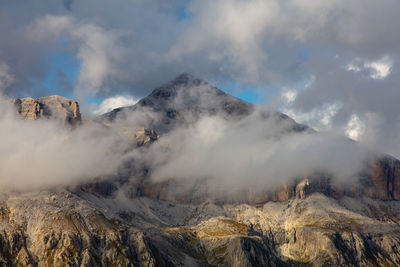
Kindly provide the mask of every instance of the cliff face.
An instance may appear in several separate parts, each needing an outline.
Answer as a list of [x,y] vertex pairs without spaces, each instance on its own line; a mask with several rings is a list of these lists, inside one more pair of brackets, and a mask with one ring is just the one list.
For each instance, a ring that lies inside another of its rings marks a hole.
[[332,184],[332,180],[327,176],[322,175],[285,185],[281,190],[277,190],[275,194],[272,198],[265,200],[287,200],[296,197],[304,198],[304,197],[313,193],[318,192],[330,197],[336,198],[338,199],[346,196],[358,198],[367,197],[382,200],[400,200],[400,161],[390,156],[381,156],[370,164],[365,166],[366,170],[365,173],[360,174],[360,179],[358,183],[350,184]]
[[261,189],[255,192],[250,190],[243,190],[237,193],[233,193],[228,196],[218,197],[212,195],[200,185],[203,183],[199,180],[197,184],[189,187],[171,179],[171,180],[159,183],[153,183],[144,179],[140,184],[136,184],[133,190],[138,193],[134,196],[144,196],[156,199],[184,203],[200,203],[210,198],[221,203],[239,203],[256,204],[265,203],[269,201],[285,201],[293,199],[304,199],[308,196],[314,193],[320,193],[335,199],[340,199],[344,197],[362,198],[365,197],[384,201],[391,200],[400,200],[400,175],[399,171],[400,165],[400,161],[385,156],[373,162],[373,166],[364,166],[369,170],[364,174],[360,175],[359,182],[355,181],[351,184],[341,183],[335,183],[333,179],[328,175],[324,174],[315,174],[314,176],[301,179],[294,180],[279,187],[271,188],[263,190]]
[[400,265],[399,202],[379,202],[368,199],[344,198],[338,201],[320,194],[313,194],[303,199],[267,203],[262,205],[218,205],[208,202],[198,205],[185,205],[142,198],[128,199],[108,199],[85,193],[72,194],[67,191],[50,192],[44,191],[37,193],[3,195],[0,212],[0,264],[7,266],[396,266]]
[[16,107],[18,112],[23,119],[30,120],[35,120],[41,118],[58,118],[66,123],[74,126],[81,123],[81,116],[78,103],[76,101],[57,95],[53,95],[55,96],[51,96],[34,99],[29,97],[27,98],[20,98],[14,99],[14,104]]
[[134,266],[151,266],[155,261],[143,232],[136,228],[121,224],[117,221],[106,217],[87,203],[67,192],[60,192],[56,194],[42,192],[42,194],[31,194],[27,196],[14,196],[2,203],[0,220],[1,224],[0,239],[0,264],[4,266]]
[[367,186],[367,194],[372,197],[385,200],[400,200],[400,161],[392,157],[385,157],[377,161],[369,180]]

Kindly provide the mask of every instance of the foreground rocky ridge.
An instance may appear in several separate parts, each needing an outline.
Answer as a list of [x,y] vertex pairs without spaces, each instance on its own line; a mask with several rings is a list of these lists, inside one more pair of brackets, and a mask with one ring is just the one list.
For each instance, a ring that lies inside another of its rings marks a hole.
[[400,206],[397,201],[384,202],[365,198],[358,199],[346,197],[338,201],[317,193],[311,195],[304,199],[296,198],[288,201],[272,202],[257,206],[247,205],[219,205],[209,202],[198,205],[185,205],[145,198],[125,199],[121,198],[107,199],[90,194],[72,194],[67,191],[51,192],[34,193],[3,196],[1,203],[0,228],[0,262],[7,266],[215,266],[398,266],[400,262],[400,235],[399,216]]
[[[101,178],[88,183],[61,190],[24,193],[15,192],[1,195],[0,208],[0,265],[11,266],[252,266],[400,266],[400,202],[396,201],[400,196],[400,161],[390,156],[379,156],[363,174],[359,184],[342,186],[334,183],[329,175],[317,174],[312,177],[302,177],[278,188],[255,192],[242,192],[237,196],[215,198],[200,188],[186,188],[177,193],[180,183],[173,180],[156,183],[149,181],[150,169],[143,163],[129,162],[114,176]],[[227,120],[242,118],[253,112],[254,106],[231,96],[185,73],[153,92],[134,106],[117,109],[94,120],[109,128],[118,127],[119,133],[127,142],[127,149],[140,149],[141,153],[146,153],[147,148],[175,127],[191,123],[203,114],[222,114]],[[21,116],[26,119],[35,119],[52,116],[61,110],[66,115],[59,118],[68,123],[81,120],[77,102],[54,96],[49,98],[16,100],[16,105]],[[287,125],[286,131],[303,132],[312,130],[279,113],[264,112],[263,117],[273,116]],[[199,92],[181,90],[187,86],[207,89],[202,97],[215,100],[212,105],[202,106]],[[130,116],[137,116],[134,121],[129,121]],[[136,180],[132,184],[132,175]],[[143,122],[138,125],[132,122]]]

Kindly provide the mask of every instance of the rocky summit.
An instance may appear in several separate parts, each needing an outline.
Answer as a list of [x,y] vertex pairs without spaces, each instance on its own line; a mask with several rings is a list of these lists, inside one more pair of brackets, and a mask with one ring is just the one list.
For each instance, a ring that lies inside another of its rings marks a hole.
[[[360,171],[358,184],[337,184],[329,173],[319,173],[297,178],[278,187],[269,188],[216,197],[201,189],[202,181],[194,187],[188,187],[178,180],[153,181],[149,178],[153,170],[145,160],[154,146],[175,129],[193,124],[204,115],[220,114],[226,121],[244,119],[256,110],[256,106],[229,95],[206,82],[184,73],[159,88],[133,106],[115,109],[87,123],[96,123],[122,137],[128,156],[115,174],[104,177],[97,177],[77,185],[29,192],[4,192],[0,194],[0,266],[400,266],[400,161],[390,156],[377,153]],[[14,100],[21,118],[32,119],[55,116],[80,127],[81,118],[77,102],[56,96],[36,99],[28,98]],[[260,118],[274,118],[275,122],[286,126],[277,135],[288,134],[317,133],[308,127],[297,123],[286,115],[276,112],[260,110]],[[166,144],[165,151],[177,144]],[[133,152],[140,156],[133,159],[129,157]],[[183,186],[185,190],[176,190]]]
[[19,115],[24,119],[29,120],[36,120],[42,118],[60,118],[64,122],[70,125],[76,125],[81,123],[81,116],[78,103],[74,100],[63,97],[56,95],[45,97],[34,99],[29,97],[25,98],[18,98],[13,100]]

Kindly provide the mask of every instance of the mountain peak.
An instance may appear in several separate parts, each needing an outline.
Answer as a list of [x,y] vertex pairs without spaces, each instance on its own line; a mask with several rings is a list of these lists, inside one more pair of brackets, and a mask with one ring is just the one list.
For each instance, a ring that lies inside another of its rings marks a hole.
[[157,88],[149,95],[168,95],[168,96],[172,93],[176,93],[178,89],[179,90],[189,89],[193,87],[197,87],[203,84],[205,85],[209,85],[208,83],[188,73],[185,72],[180,74],[173,79]]
[[187,73],[182,73],[170,81],[152,91],[152,93],[138,102],[139,106],[156,107],[157,110],[167,108],[181,110],[212,110],[212,114],[215,110],[224,109],[224,106],[228,103],[248,106],[252,106],[251,104],[246,102],[226,93],[209,83]]
[[175,77],[171,82],[176,83],[182,83],[186,84],[196,80],[201,81],[201,80],[190,74],[186,72],[183,72]]
[[140,110],[152,111],[160,115],[161,120],[157,123],[151,125],[148,127],[154,129],[160,133],[167,132],[177,124],[187,123],[189,121],[202,115],[211,115],[220,114],[227,117],[244,116],[249,114],[254,109],[253,105],[226,93],[209,83],[193,76],[187,73],[182,73],[170,81],[153,90],[151,94],[141,100],[131,107],[119,108],[114,110],[99,117],[96,121],[113,121],[120,113],[120,116],[126,116],[127,112],[134,112]]

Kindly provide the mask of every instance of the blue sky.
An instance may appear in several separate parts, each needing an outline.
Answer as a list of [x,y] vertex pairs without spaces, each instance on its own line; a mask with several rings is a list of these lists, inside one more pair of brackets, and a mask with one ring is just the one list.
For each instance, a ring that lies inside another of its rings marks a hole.
[[190,19],[190,17],[187,11],[187,6],[189,1],[188,1],[184,3],[180,10],[180,18],[181,20],[185,20]]
[[251,103],[258,104],[263,104],[268,100],[268,96],[275,93],[277,91],[273,88],[261,88],[246,86],[238,83],[232,82],[233,83],[225,84],[216,84],[217,87],[226,92],[234,96],[244,100]]
[[[80,64],[78,60],[74,55],[62,53],[50,53],[47,60],[50,67],[49,71],[45,79],[44,83],[45,87],[55,94],[59,94],[68,97],[73,97],[73,92],[69,90],[66,90],[62,87],[63,79],[67,80],[71,86],[75,85],[77,80],[80,68]],[[65,74],[65,77],[61,77],[60,74]]]

